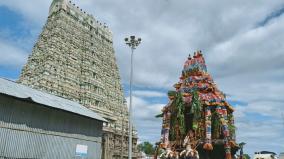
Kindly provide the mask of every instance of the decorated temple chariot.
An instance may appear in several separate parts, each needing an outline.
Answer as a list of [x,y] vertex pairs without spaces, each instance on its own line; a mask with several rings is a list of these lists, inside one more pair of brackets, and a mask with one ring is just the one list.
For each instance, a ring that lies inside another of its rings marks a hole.
[[193,57],[189,56],[184,65],[179,81],[174,86],[175,90],[168,92],[169,103],[162,108],[162,113],[156,116],[162,118],[161,140],[157,144],[156,158],[169,159],[229,159],[233,158],[239,146],[236,142],[234,119],[233,113],[234,111],[233,107],[226,101],[226,95],[218,89],[209,73],[208,74],[204,58],[201,51],[195,52]]

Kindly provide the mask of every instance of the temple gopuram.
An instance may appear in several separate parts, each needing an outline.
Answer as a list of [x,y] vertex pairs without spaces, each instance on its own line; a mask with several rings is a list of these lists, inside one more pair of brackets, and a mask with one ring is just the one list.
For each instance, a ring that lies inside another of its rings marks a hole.
[[227,159],[232,159],[240,147],[236,142],[234,120],[233,114],[234,110],[232,106],[227,102],[225,94],[219,90],[207,70],[204,58],[200,50],[195,52],[193,57],[189,56],[185,63],[178,83],[174,84],[175,91],[169,91],[168,94],[169,101],[167,105],[163,107],[161,114],[155,117],[162,117],[163,120],[162,125],[161,138],[157,145],[156,158],[159,157],[163,159]]

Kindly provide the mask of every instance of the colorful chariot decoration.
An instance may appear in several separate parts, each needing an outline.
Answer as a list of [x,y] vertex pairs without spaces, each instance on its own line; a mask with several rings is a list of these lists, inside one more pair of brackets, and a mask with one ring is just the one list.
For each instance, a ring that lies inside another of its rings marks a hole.
[[161,114],[156,116],[163,118],[161,137],[158,147],[162,152],[159,158],[170,159],[190,159],[231,159],[239,148],[235,140],[235,130],[233,113],[234,111],[233,107],[227,102],[225,94],[218,89],[212,78],[208,73],[204,58],[200,50],[195,52],[193,57],[189,56],[184,65],[179,82],[174,85],[175,91],[168,91],[169,102],[162,110]]

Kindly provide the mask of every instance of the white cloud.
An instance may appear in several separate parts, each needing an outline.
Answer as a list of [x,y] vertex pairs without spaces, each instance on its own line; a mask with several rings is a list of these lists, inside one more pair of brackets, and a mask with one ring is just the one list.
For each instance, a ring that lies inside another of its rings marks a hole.
[[282,143],[284,142],[283,134],[284,130],[284,126],[278,121],[271,120],[265,121],[251,121],[246,119],[242,119],[240,118],[236,120],[237,130],[237,134],[238,134],[237,138],[239,142],[244,142],[246,143],[245,148],[245,153],[249,153],[252,156],[254,152],[263,150],[275,152],[279,154],[282,151],[284,147]]
[[3,40],[0,39],[0,59],[0,66],[9,67],[19,67],[26,63],[27,58],[27,54],[23,49],[19,48],[17,48],[17,46],[12,45],[8,43]]
[[[155,115],[157,115],[161,113],[161,111],[162,107],[166,105],[161,103],[154,104],[142,98],[137,97],[133,95],[133,118],[135,122],[135,125],[138,131],[140,141],[145,141],[158,142],[160,138],[160,134],[161,124],[162,121],[161,118],[155,118]],[[129,97],[127,97],[127,102],[129,106]]]
[[284,16],[280,16],[278,20],[266,26],[253,29],[246,32],[238,35],[231,39],[215,46],[208,56],[208,64],[211,65],[214,70],[222,69],[222,71],[214,72],[219,76],[223,76],[243,74],[249,73],[250,74],[258,74],[267,73],[267,71],[275,71],[281,69],[284,73],[284,71],[281,67],[284,61],[284,52],[283,54],[284,47],[280,44],[284,39],[284,32],[281,30],[284,26]]
[[148,90],[135,90],[133,94],[136,96],[141,97],[166,97],[166,94],[163,92],[154,91]]
[[23,16],[30,22],[35,24],[40,25],[45,21],[48,14],[48,10],[50,3],[51,5],[52,0],[40,0],[42,1],[34,0],[25,0],[24,2],[17,0],[1,0],[0,2],[0,6],[5,6],[14,11],[21,14]]

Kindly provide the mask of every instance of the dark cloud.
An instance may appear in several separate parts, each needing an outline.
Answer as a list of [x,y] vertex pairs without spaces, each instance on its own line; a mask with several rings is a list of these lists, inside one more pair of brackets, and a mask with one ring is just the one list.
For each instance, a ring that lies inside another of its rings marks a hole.
[[282,6],[281,8],[275,11],[274,11],[267,16],[264,20],[258,23],[258,26],[263,26],[267,24],[274,19],[279,17],[280,16],[284,13],[284,7]]

